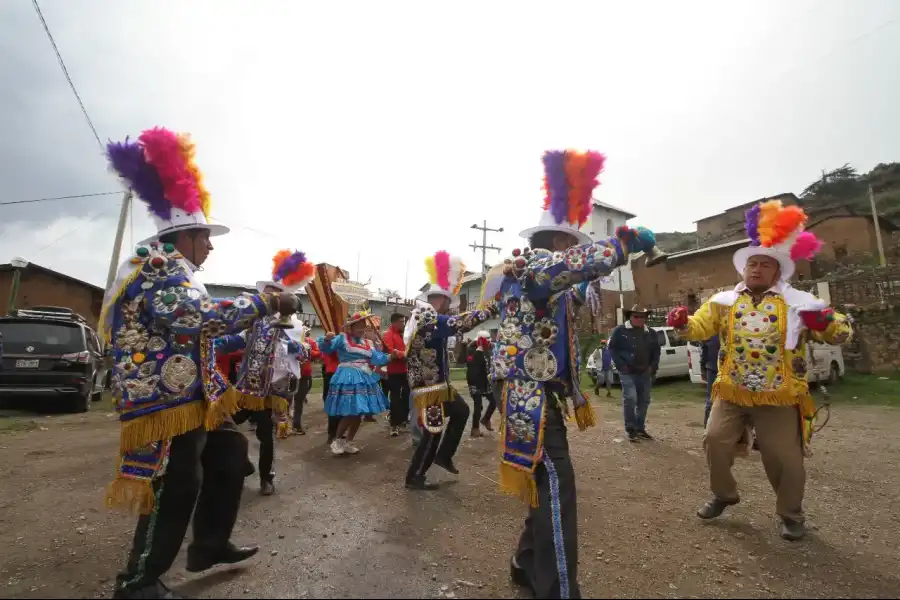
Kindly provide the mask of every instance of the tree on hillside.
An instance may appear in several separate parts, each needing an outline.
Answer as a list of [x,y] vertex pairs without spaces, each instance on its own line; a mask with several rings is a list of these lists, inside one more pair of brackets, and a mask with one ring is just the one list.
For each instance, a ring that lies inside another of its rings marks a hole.
[[801,196],[804,200],[821,203],[852,199],[865,192],[866,184],[863,178],[859,177],[855,169],[848,164],[828,172],[823,171],[821,178],[813,182],[802,191]]
[[900,163],[880,163],[864,176],[868,183],[872,185],[873,189],[876,193],[882,192],[891,189],[896,189],[900,188]]

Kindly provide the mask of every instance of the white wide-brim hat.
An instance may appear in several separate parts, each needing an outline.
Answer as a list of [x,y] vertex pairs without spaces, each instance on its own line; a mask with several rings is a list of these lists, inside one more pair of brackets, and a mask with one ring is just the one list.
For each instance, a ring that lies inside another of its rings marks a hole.
[[784,281],[788,281],[794,273],[796,269],[795,262],[791,259],[789,251],[783,250],[778,247],[752,246],[747,246],[736,251],[733,256],[733,264],[740,275],[743,276],[747,261],[754,256],[765,256],[773,258],[778,261],[780,268],[780,278]]
[[450,300],[450,307],[453,308],[458,307],[459,303],[459,297],[454,295],[449,291],[435,284],[429,284],[428,288],[424,293],[420,295],[421,300],[427,303],[428,296],[437,295],[444,296]]
[[538,225],[534,227],[524,230],[519,235],[526,239],[530,239],[534,234],[543,231],[555,231],[567,233],[574,236],[577,240],[577,245],[590,243],[593,241],[590,236],[579,230],[576,226],[565,221],[559,224],[556,223],[551,213],[547,210],[543,211]]
[[274,287],[282,292],[286,291],[286,287],[282,284],[274,281],[268,280],[262,280],[256,282],[256,287],[259,293],[264,293],[266,287]]
[[211,237],[218,236],[228,233],[231,230],[226,226],[219,224],[213,224],[208,222],[203,212],[199,211],[195,213],[188,213],[182,210],[173,208],[169,219],[165,220],[158,217],[154,214],[151,214],[157,228],[157,234],[139,242],[139,245],[147,244],[158,240],[160,236],[170,233],[184,230],[199,229],[204,229],[209,231]]

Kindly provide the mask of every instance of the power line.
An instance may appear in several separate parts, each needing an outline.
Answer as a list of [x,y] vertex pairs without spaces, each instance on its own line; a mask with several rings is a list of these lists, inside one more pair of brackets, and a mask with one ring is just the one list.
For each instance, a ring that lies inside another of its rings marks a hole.
[[104,211],[99,213],[98,213],[91,217],[85,222],[70,230],[39,249],[33,254],[36,255],[51,247],[65,238],[76,232],[86,225],[91,223],[108,213],[110,211]]
[[70,76],[57,45],[54,39],[47,23],[43,15],[37,0],[32,0],[34,8],[56,55],[57,59],[65,77],[95,138],[101,150],[105,150],[104,146],[76,88]]
[[84,194],[53,197],[49,197],[25,200],[9,201],[0,202],[0,206],[11,205],[34,203],[54,201],[92,197],[115,195],[121,195],[122,191],[117,191],[113,192],[103,192]]

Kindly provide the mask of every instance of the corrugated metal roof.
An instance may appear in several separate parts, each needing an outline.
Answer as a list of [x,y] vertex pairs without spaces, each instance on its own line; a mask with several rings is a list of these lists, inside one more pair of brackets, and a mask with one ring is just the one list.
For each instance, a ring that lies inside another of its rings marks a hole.
[[715,250],[746,245],[749,245],[749,239],[744,239],[724,243],[692,250],[671,254],[667,260],[671,260],[692,255],[699,254]]
[[602,201],[592,198],[593,204],[600,207],[625,215],[627,219],[636,218],[636,215],[625,210],[612,205]]

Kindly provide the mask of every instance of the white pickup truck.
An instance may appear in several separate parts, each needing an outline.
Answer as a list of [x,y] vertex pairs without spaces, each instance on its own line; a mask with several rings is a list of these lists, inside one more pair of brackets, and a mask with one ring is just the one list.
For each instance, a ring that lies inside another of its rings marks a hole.
[[[810,341],[807,345],[807,381],[814,382],[821,380],[834,384],[844,375],[845,369],[843,357],[840,346],[829,345]],[[700,368],[701,346],[699,342],[690,342],[688,346],[688,359],[691,382],[705,385],[706,382]]]

